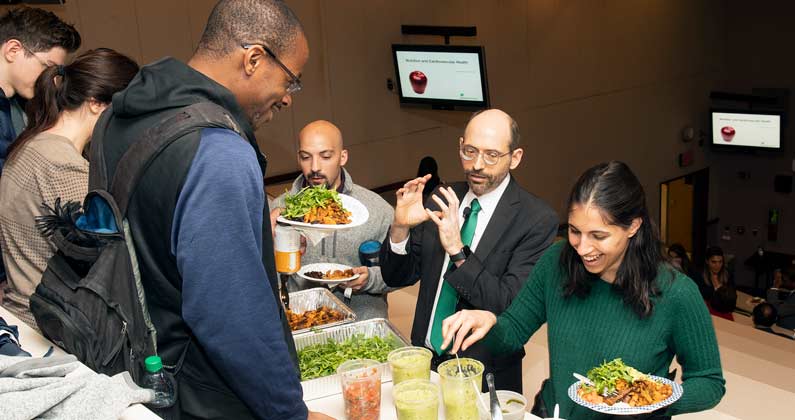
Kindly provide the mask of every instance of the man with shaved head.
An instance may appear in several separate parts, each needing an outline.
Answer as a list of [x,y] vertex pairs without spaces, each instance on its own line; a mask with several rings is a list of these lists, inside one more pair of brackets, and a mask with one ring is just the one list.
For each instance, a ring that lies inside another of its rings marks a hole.
[[[328,188],[353,197],[361,202],[368,210],[370,216],[364,225],[351,229],[335,231],[333,235],[323,239],[319,244],[308,247],[302,258],[302,264],[327,262],[345,264],[353,267],[354,272],[361,274],[358,278],[339,287],[334,293],[343,298],[342,289],[351,288],[354,293],[350,301],[350,305],[359,320],[374,318],[387,318],[386,294],[389,290],[383,282],[380,268],[362,266],[358,254],[359,245],[367,241],[382,241],[388,230],[394,214],[392,207],[378,195],[369,190],[354,183],[352,177],[344,168],[348,159],[348,152],[344,147],[342,132],[334,125],[328,121],[320,120],[308,124],[299,133],[298,161],[303,173],[294,181],[290,191],[280,196],[272,203],[274,216],[280,212],[287,193],[293,194],[308,186],[324,185]],[[318,286],[293,274],[287,284],[290,292]]]
[[[430,176],[415,178],[398,190],[394,219],[381,250],[381,270],[386,285],[393,287],[409,286],[421,280],[411,337],[413,345],[426,347],[434,352],[433,367],[451,357],[442,346],[441,322],[460,309],[483,309],[499,314],[508,307],[527,279],[535,263],[553,240],[558,226],[558,216],[545,202],[520,187],[509,173],[521,163],[523,151],[519,146],[520,135],[516,122],[503,111],[491,109],[474,114],[468,123],[463,136],[458,139],[459,157],[467,181],[437,188],[427,202],[422,202],[422,191]],[[486,373],[494,373],[497,389],[522,392],[521,360],[525,352],[507,355],[492,355],[482,343],[470,347],[460,355],[480,360],[484,365]]]

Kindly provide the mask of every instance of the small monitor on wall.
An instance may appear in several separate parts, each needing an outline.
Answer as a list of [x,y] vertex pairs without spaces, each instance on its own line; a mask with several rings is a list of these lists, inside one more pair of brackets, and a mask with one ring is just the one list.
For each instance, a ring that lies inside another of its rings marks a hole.
[[721,149],[745,149],[782,150],[782,115],[778,113],[768,113],[748,111],[720,111],[712,110],[712,145]]
[[489,103],[484,51],[482,47],[476,46],[426,45],[400,45],[394,44],[392,48],[400,100],[401,104],[423,104],[442,109],[452,109],[457,107],[474,108],[487,108]]

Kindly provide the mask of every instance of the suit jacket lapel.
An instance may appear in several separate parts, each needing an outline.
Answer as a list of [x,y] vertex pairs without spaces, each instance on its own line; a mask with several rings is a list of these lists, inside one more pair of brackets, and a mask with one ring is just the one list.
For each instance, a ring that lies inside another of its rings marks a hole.
[[491,218],[480,240],[474,253],[481,261],[485,261],[488,256],[510,225],[520,207],[519,204],[518,186],[512,177],[505,191],[499,201],[494,213]]

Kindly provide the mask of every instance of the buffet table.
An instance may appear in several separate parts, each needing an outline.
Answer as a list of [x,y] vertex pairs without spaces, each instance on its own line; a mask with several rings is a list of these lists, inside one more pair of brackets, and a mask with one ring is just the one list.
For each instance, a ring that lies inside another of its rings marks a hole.
[[[35,357],[42,357],[52,346],[53,350],[53,355],[64,355],[68,354],[47,339],[10,313],[0,305],[0,317],[4,318],[9,325],[17,325],[19,333],[19,341],[23,349],[29,352]],[[161,420],[161,418],[139,403],[127,408],[121,415],[120,420]],[[81,363],[81,367],[68,375],[78,375],[91,370]]]
[[[309,410],[323,413],[340,420],[345,420],[344,402],[341,393],[322,398],[306,401]],[[393,385],[391,381],[382,384],[381,393],[381,413],[380,420],[397,420],[396,413],[393,401],[392,392]],[[445,420],[444,407],[440,397],[439,412],[438,420]],[[440,378],[436,372],[431,372],[431,381],[438,384]],[[540,418],[529,413],[525,413],[525,420],[540,420]]]

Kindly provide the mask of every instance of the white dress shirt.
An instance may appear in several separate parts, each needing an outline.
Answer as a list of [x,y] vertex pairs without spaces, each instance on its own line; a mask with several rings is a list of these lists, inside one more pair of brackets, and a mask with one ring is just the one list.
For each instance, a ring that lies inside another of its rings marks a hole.
[[[477,198],[481,207],[478,217],[476,228],[471,244],[469,247],[472,252],[476,250],[480,239],[485,231],[493,215],[500,200],[510,181],[510,174],[504,178],[504,179],[495,189],[481,196],[476,196],[470,188],[461,201],[459,207],[459,231],[464,222],[463,211],[469,206],[473,199]],[[431,349],[430,336],[438,300],[443,284],[445,274],[450,261],[450,255],[446,253],[440,271],[439,280],[435,297],[432,311],[425,339],[425,346]],[[401,255],[407,255],[407,246],[410,236],[398,243],[393,243],[390,236],[390,245],[392,252]]]

